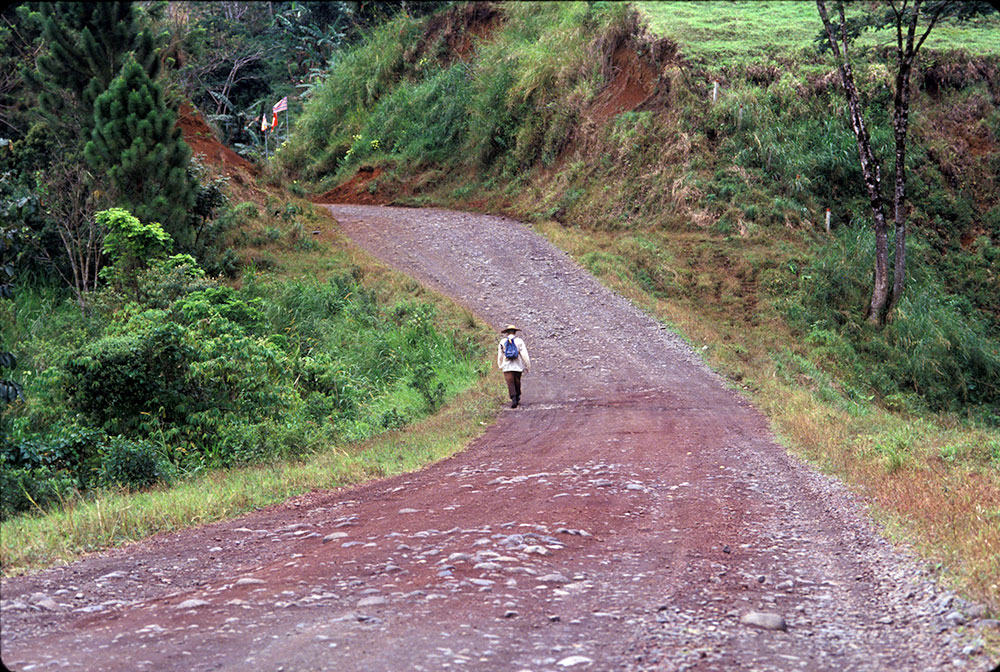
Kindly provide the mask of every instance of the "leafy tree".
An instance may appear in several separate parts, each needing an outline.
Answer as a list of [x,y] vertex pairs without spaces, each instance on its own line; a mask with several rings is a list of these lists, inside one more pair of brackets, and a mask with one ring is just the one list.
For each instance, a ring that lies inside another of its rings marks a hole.
[[96,175],[107,174],[111,201],[129,208],[140,220],[161,222],[172,238],[182,246],[187,247],[194,242],[189,213],[195,203],[197,186],[189,171],[191,152],[175,125],[176,114],[165,105],[161,89],[135,60],[127,59],[121,73],[97,99],[94,112],[94,127],[90,140],[85,147],[85,157]]
[[101,278],[114,280],[121,284],[127,283],[137,288],[137,274],[146,267],[153,259],[165,256],[170,250],[173,241],[158,222],[144,224],[129,212],[120,208],[112,208],[96,213],[96,221],[105,232],[103,250],[112,259],[112,265],[101,270]]
[[[0,301],[13,299],[14,260],[17,250],[17,227],[14,219],[18,217],[22,208],[31,206],[31,200],[23,196],[17,201],[6,197],[0,206],[2,208],[0,222]],[[9,420],[5,417],[4,408],[19,399],[23,399],[23,389],[20,384],[7,376],[6,370],[13,370],[17,364],[16,356],[6,348],[10,347],[0,330],[0,449],[5,448],[8,442]]]
[[[905,211],[906,179],[905,161],[910,103],[910,77],[917,54],[935,25],[944,18],[952,17],[962,21],[993,10],[987,2],[958,2],[954,0],[892,0],[886,5],[874,5],[849,19],[845,17],[844,1],[837,2],[839,22],[831,22],[824,0],[817,0],[817,7],[825,32],[819,39],[820,50],[831,49],[834,53],[849,109],[851,125],[856,138],[859,159],[873,217],[876,246],[873,291],[866,318],[874,324],[883,324],[902,296],[905,284],[906,238],[906,215]],[[891,293],[889,288],[888,231],[884,203],[880,162],[873,151],[861,100],[854,78],[849,49],[856,38],[866,30],[877,30],[891,28],[896,35],[893,122],[895,146],[895,185],[893,199],[895,231],[894,275]]]
[[150,78],[155,78],[160,70],[157,52],[159,39],[143,26],[143,18],[131,2],[54,2],[39,4],[37,13],[32,14],[40,26],[44,49],[37,59],[37,70],[23,68],[21,74],[38,92],[38,110],[51,127],[67,130],[70,137],[87,138],[94,122],[93,109],[98,96],[108,88],[130,54]]
[[39,48],[36,46],[37,28],[32,22],[25,20],[17,10],[17,5],[9,4],[0,11],[0,125],[3,135],[15,140],[24,135],[30,125],[28,118],[31,102],[21,70],[33,66]]

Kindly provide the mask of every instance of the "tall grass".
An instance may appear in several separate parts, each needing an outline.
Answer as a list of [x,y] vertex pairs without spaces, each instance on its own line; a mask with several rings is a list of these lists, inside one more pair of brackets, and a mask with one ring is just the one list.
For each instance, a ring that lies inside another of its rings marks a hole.
[[339,171],[342,178],[363,162],[391,161],[416,166],[456,162],[482,171],[512,177],[542,158],[550,163],[564,144],[584,105],[592,98],[602,80],[601,56],[588,51],[591,35],[624,20],[628,11],[624,5],[593,6],[589,3],[513,4],[504,8],[508,19],[496,39],[483,43],[472,63],[443,61],[400,46],[419,32],[419,24],[401,17],[375,30],[364,43],[344,55],[309,101],[288,145],[279,155],[285,168],[317,178]]
[[833,241],[824,246],[799,278],[799,291],[787,297],[786,309],[791,324],[802,330],[813,356],[857,388],[874,392],[888,407],[917,413],[926,410],[967,413],[991,424],[1000,426],[1000,355],[997,344],[966,298],[945,293],[930,264],[912,263],[921,259],[927,251],[918,240],[911,242],[911,270],[908,287],[891,322],[881,332],[866,325],[859,307],[863,305],[870,291],[868,284],[874,257],[873,235],[868,228],[860,231],[843,228]]
[[340,170],[342,175],[352,172],[359,164],[372,157],[390,155],[402,161],[419,165],[426,162],[443,163],[452,158],[467,138],[469,118],[466,106],[471,90],[467,65],[460,63],[429,75],[420,82],[402,82],[387,96],[380,100],[345,154]]
[[400,12],[393,20],[373,31],[359,47],[339,53],[323,83],[314,88],[287,146],[280,151],[282,159],[290,169],[297,172],[308,167],[312,176],[332,171],[354,142],[352,136],[362,128],[372,107],[385,95],[394,89],[398,81],[412,66],[404,61],[404,48],[415,36],[419,28],[418,23]]

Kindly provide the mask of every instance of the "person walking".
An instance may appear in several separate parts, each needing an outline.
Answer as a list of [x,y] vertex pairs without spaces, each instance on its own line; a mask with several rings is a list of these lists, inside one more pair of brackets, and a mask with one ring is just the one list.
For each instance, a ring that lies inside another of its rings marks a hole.
[[530,369],[530,358],[524,340],[515,335],[519,330],[516,326],[508,324],[501,332],[504,338],[498,344],[497,366],[503,373],[511,400],[511,408],[517,408],[520,402],[521,392],[521,375]]

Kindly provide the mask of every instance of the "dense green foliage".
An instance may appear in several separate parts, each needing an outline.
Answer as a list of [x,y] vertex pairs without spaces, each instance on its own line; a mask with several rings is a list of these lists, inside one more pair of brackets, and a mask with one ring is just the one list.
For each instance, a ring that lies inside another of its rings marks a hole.
[[[356,440],[396,427],[437,408],[471,379],[479,368],[471,342],[434,327],[434,310],[427,304],[405,301],[384,307],[360,282],[359,274],[342,273],[324,282],[313,280],[276,282],[251,274],[238,290],[206,277],[190,257],[136,253],[138,247],[111,236],[115,254],[131,260],[136,286],[124,294],[108,284],[94,301],[100,309],[82,324],[75,307],[53,295],[27,289],[18,299],[16,333],[32,332],[31,342],[23,347],[24,376],[29,380],[27,401],[14,410],[11,443],[4,449],[0,474],[5,481],[4,515],[69,497],[72,493],[102,486],[142,487],[194,469],[250,463],[281,456],[293,457],[346,440]],[[121,229],[136,229],[135,219],[119,212],[111,215],[125,222]],[[137,257],[151,259],[139,269],[134,264]],[[161,249],[164,238],[152,235]]]
[[[748,258],[747,277],[802,335],[803,347],[856,398],[875,399],[893,409],[959,412],[995,424],[1000,403],[1000,278],[997,273],[998,150],[1000,73],[996,57],[940,51],[956,44],[992,55],[1000,23],[995,16],[938,28],[914,77],[916,93],[908,158],[913,283],[895,321],[881,333],[862,327],[863,288],[870,283],[871,257],[866,254],[867,200],[842,99],[830,76],[831,65],[812,43],[821,26],[809,2],[774,7],[787,25],[764,54],[736,59],[743,33],[706,25],[718,47],[694,39],[696,29],[677,35],[696,66],[673,57],[673,44],[641,36],[635,18],[624,5],[565,3],[545,5],[503,5],[500,25],[466,58],[447,48],[440,25],[461,26],[473,14],[456,6],[434,21],[398,17],[342,57],[315,91],[280,159],[290,171],[305,173],[323,188],[352,176],[364,164],[389,169],[380,180],[398,184],[416,178],[458,198],[474,192],[504,196],[542,217],[606,230],[707,229],[722,238],[795,239],[795,250],[775,244],[774,258],[791,257],[787,267]],[[881,157],[891,156],[889,59],[876,49],[859,74],[874,146]],[[625,86],[614,73],[644,64],[653,70],[640,109],[620,111],[603,124],[599,118]],[[626,261],[656,296],[674,294],[676,269],[660,267],[654,241]],[[661,9],[695,21],[708,16],[698,5],[675,3]],[[975,137],[980,158],[962,154],[955,136]],[[752,3],[725,3],[725,12],[762,15]],[[831,209],[834,238],[823,233],[825,208]],[[712,104],[712,78],[724,82],[718,100]],[[870,34],[860,46],[878,45],[881,35]],[[537,195],[533,204],[517,197],[526,191]]]

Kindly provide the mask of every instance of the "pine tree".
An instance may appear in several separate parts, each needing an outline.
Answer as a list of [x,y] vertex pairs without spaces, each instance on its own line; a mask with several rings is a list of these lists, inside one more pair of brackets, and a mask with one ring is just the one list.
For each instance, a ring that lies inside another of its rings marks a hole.
[[182,249],[187,249],[193,241],[190,214],[196,196],[196,185],[188,170],[192,152],[175,126],[176,114],[165,106],[161,87],[151,80],[142,66],[129,56],[119,75],[95,101],[92,137],[85,147],[84,154],[95,175],[107,175],[110,201],[129,210],[144,222],[159,222]]
[[127,54],[131,54],[152,79],[159,73],[160,63],[156,53],[158,41],[148,29],[143,29],[141,18],[131,2],[53,2],[39,4],[39,14],[32,14],[39,21],[45,50],[37,57],[37,70],[23,70],[22,75],[39,93],[38,110],[51,127],[64,129],[85,142],[89,137],[93,121],[93,106],[98,96],[105,91],[122,67]]

